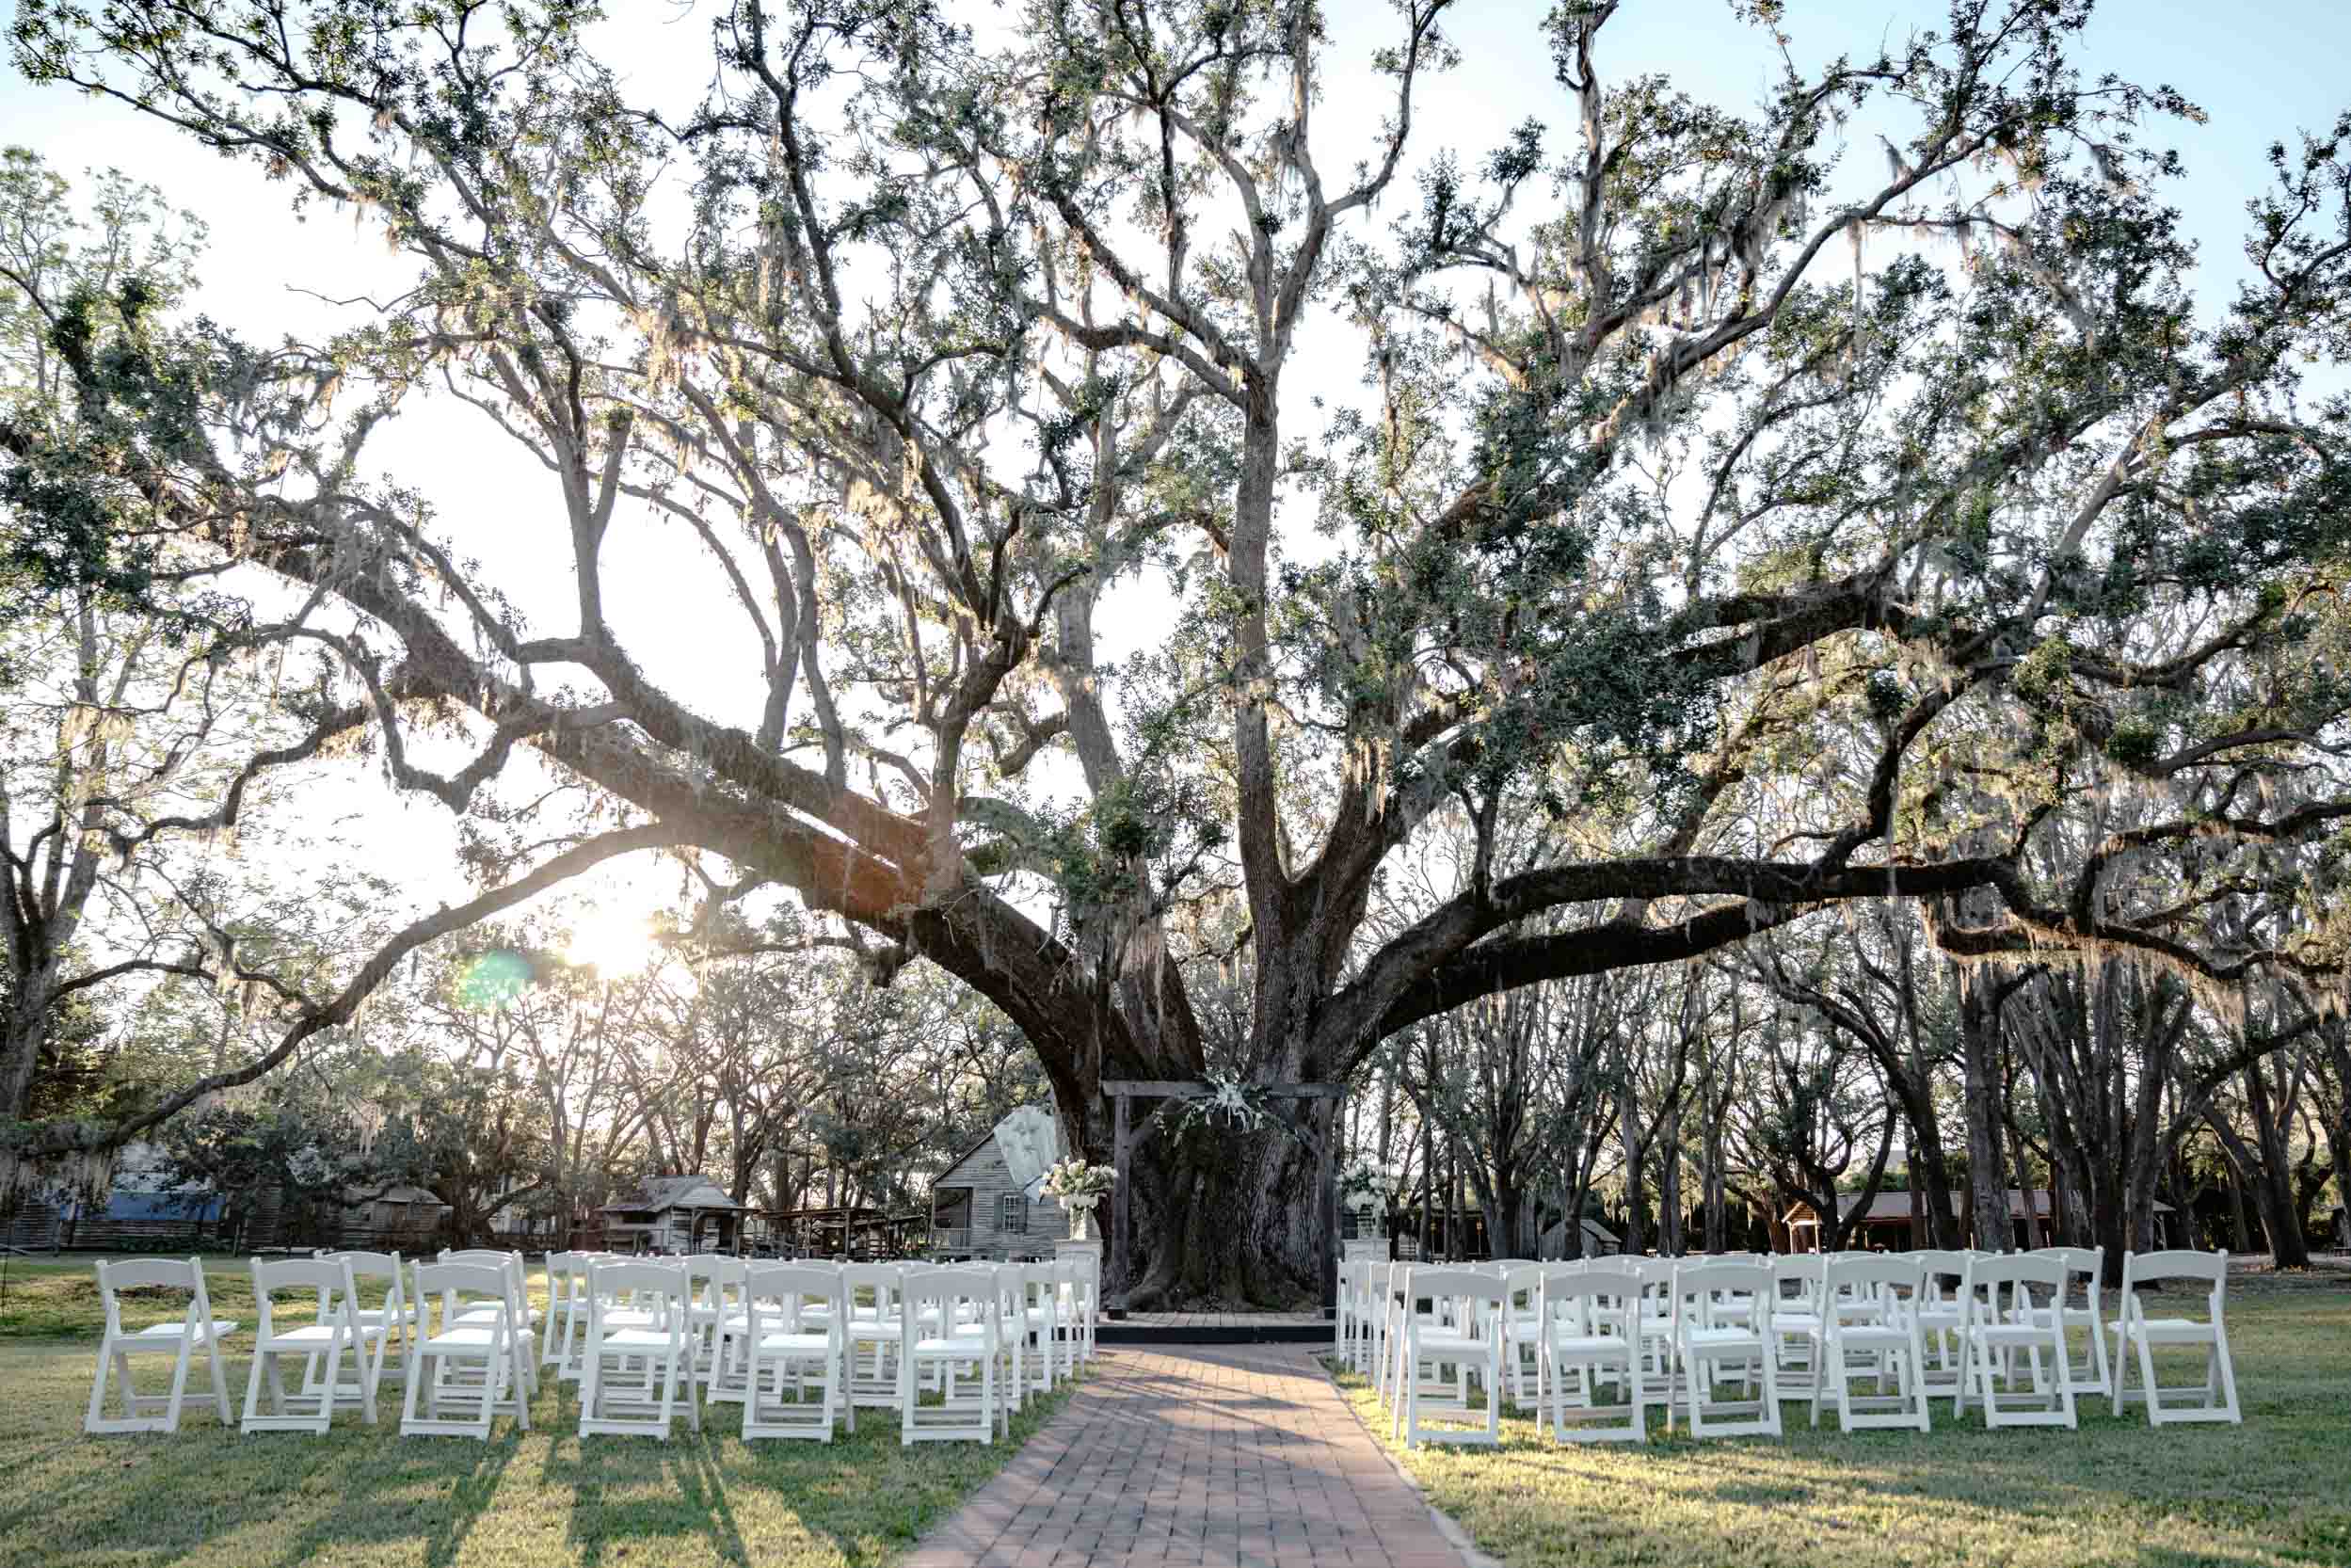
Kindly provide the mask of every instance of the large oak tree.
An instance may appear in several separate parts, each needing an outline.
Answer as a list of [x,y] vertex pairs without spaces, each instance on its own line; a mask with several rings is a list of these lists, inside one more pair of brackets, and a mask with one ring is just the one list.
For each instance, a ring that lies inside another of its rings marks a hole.
[[[915,0],[719,6],[699,101],[632,101],[586,5],[206,0],[98,7],[24,0],[15,35],[24,70],[133,104],[307,199],[356,209],[415,265],[412,286],[324,349],[365,405],[286,449],[142,448],[136,492],[164,526],[348,611],[333,647],[351,697],[319,729],[368,733],[396,784],[476,812],[521,750],[621,804],[628,826],[585,828],[568,856],[667,843],[699,858],[722,900],[777,884],[868,939],[877,973],[920,957],[984,992],[1036,1046],[1072,1136],[1100,1146],[1102,1078],[1340,1079],[1389,1036],[1468,1000],[1542,980],[1696,957],[1846,900],[1931,899],[1943,949],[1968,960],[2131,952],[2217,991],[2272,973],[2341,988],[2335,860],[2313,850],[2285,899],[2300,915],[2251,940],[2200,912],[2351,816],[2331,767],[2343,725],[2344,408],[2300,384],[2309,360],[2340,360],[2351,249],[2343,128],[2279,154],[2233,298],[2199,304],[2155,140],[2186,101],[2078,72],[2081,0],[1960,0],[1943,25],[1865,57],[1808,62],[1773,5],[1736,6],[1784,67],[1763,105],[1743,114],[1607,68],[1612,4],[1562,3],[1509,61],[1457,57],[1441,0],[1400,0],[1367,67],[1390,103],[1356,145],[1325,128],[1336,29],[1308,0],[1034,0],[1000,33]],[[1164,1141],[1138,1176],[1144,1300],[1175,1283],[1270,1299],[1309,1277],[1314,1229],[1303,1145],[1274,1135]],[[544,473],[538,512],[493,520],[427,473],[366,479],[350,444],[387,411],[424,401],[466,403]],[[1550,60],[1560,120],[1457,158],[1415,114],[1433,75]],[[607,611],[614,530],[665,527],[706,568],[689,614],[638,627]],[[558,551],[577,591],[561,616],[525,617],[467,557],[493,526]],[[1479,846],[1440,900],[1387,920],[1382,879],[1446,810]],[[648,672],[678,639],[749,661],[743,710]],[[2036,838],[2079,825],[2117,788],[2147,805],[2052,877]],[[417,737],[464,713],[475,751],[456,767],[427,766]],[[1167,636],[1112,658],[1151,602],[1172,605]]]

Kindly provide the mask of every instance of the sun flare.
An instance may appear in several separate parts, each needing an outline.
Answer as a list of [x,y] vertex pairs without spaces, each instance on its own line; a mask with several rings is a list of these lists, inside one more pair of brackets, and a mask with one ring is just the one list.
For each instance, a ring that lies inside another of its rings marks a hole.
[[635,972],[649,964],[655,952],[648,919],[609,908],[584,912],[566,943],[565,955],[571,963],[595,968],[600,975],[615,976]]

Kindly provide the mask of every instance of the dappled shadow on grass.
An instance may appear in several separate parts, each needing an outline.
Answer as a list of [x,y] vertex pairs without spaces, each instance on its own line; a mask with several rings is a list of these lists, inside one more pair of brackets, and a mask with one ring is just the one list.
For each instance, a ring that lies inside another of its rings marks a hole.
[[[903,1549],[987,1478],[1050,1413],[1033,1405],[1016,1420],[1013,1444],[922,1446],[902,1452],[892,1412],[863,1411],[857,1436],[833,1444],[741,1441],[738,1406],[707,1410],[704,1434],[679,1430],[673,1440],[577,1435],[577,1394],[546,1381],[525,1433],[502,1419],[492,1439],[398,1436],[398,1389],[387,1389],[377,1428],[340,1414],[329,1434],[269,1433],[247,1438],[191,1413],[179,1434],[86,1439],[77,1431],[92,1357],[0,1348],[0,1373],[14,1392],[0,1413],[0,1568],[68,1568],[100,1562],[154,1568],[287,1568],[312,1563],[535,1568],[535,1564],[727,1564],[734,1568],[878,1563]],[[228,1371],[240,1394],[246,1362],[232,1357]]]

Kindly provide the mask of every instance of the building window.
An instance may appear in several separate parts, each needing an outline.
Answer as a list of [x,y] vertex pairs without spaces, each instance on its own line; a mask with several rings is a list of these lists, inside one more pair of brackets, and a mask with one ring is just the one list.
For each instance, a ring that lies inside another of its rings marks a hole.
[[1028,1228],[1028,1201],[1024,1194],[1015,1192],[1000,1193],[1000,1232],[1014,1235],[1026,1235]]

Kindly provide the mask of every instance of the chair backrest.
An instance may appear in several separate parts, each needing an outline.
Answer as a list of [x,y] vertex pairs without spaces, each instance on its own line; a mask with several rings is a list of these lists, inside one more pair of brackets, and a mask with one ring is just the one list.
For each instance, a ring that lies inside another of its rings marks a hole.
[[894,1319],[898,1312],[898,1299],[903,1267],[895,1264],[866,1263],[845,1265],[839,1271],[844,1304],[854,1316],[870,1307],[872,1316]]
[[2031,1303],[2033,1287],[2047,1290],[2053,1300],[2061,1299],[2067,1284],[2067,1266],[2055,1258],[2023,1253],[1971,1255],[1962,1287],[1962,1304],[1966,1313],[1998,1313],[2003,1292],[2019,1307]]
[[1839,1253],[1827,1258],[1823,1273],[1824,1303],[1843,1306],[1869,1301],[1914,1301],[1922,1286],[1924,1274],[1915,1254]]
[[212,1321],[200,1261],[193,1257],[185,1259],[135,1258],[116,1262],[99,1261],[94,1265],[104,1305],[106,1333],[112,1336],[122,1334],[116,1292],[137,1288],[165,1288],[190,1291],[185,1320],[189,1326],[209,1330]]
[[493,1249],[442,1249],[438,1256],[440,1262],[456,1262],[491,1264],[503,1267],[518,1263],[520,1256],[514,1252]]
[[956,1322],[956,1308],[967,1305],[975,1308],[982,1339],[993,1346],[1000,1320],[1001,1287],[997,1272],[985,1265],[906,1268],[900,1281],[900,1304],[905,1334],[910,1343],[920,1330],[921,1315],[929,1307],[939,1313],[936,1331],[944,1334]]
[[1632,1269],[1580,1262],[1542,1266],[1537,1274],[1538,1319],[1546,1333],[1615,1333],[1628,1336],[1635,1336],[1644,1286],[1639,1274]]
[[355,1282],[363,1281],[385,1284],[391,1290],[397,1290],[404,1280],[405,1261],[400,1254],[364,1251],[330,1251],[319,1255],[324,1261],[339,1261],[347,1265]]
[[1711,1326],[1717,1308],[1733,1296],[1745,1297],[1751,1328],[1761,1334],[1767,1327],[1776,1288],[1772,1269],[1755,1262],[1709,1260],[1678,1264],[1671,1274],[1671,1296],[1676,1321],[1684,1326]]
[[2190,1280],[2209,1286],[2208,1307],[2215,1322],[2222,1318],[2228,1274],[2228,1253],[2170,1250],[2142,1254],[2125,1253],[2121,1300],[2125,1315],[2138,1315],[2137,1291],[2152,1282],[2178,1280]]
[[1048,1261],[1019,1266],[1018,1273],[1024,1304],[1032,1309],[1051,1307],[1055,1304],[1056,1264]]
[[1827,1258],[1821,1254],[1793,1253],[1774,1256],[1768,1261],[1781,1304],[1791,1308],[1809,1305],[1819,1299],[1822,1273]]
[[1502,1274],[1508,1308],[1515,1316],[1535,1314],[1541,1303],[1543,1266],[1536,1263],[1514,1264]]
[[353,1272],[347,1259],[313,1257],[274,1259],[256,1256],[249,1261],[256,1295],[312,1288],[331,1294],[349,1290]]
[[1475,1334],[1482,1322],[1487,1325],[1506,1308],[1511,1294],[1503,1277],[1483,1270],[1457,1267],[1415,1268],[1411,1276],[1411,1291],[1415,1300],[1426,1298],[1442,1319],[1447,1304],[1452,1304],[1451,1323],[1462,1333]]
[[690,1303],[698,1307],[716,1309],[721,1304],[724,1266],[733,1259],[706,1254],[691,1256],[681,1260],[680,1267]]
[[2068,1274],[2068,1283],[2061,1290],[2056,1304],[2062,1305],[2075,1280],[2083,1280],[2087,1301],[2093,1304],[2097,1302],[2102,1280],[2104,1250],[2103,1246],[2091,1247],[2049,1246],[2033,1250],[2028,1256],[2055,1258],[2064,1266]]
[[841,1318],[844,1282],[840,1271],[810,1266],[806,1263],[760,1264],[747,1269],[744,1285],[746,1308],[755,1336],[776,1324],[796,1332],[806,1318],[816,1318],[830,1326]]
[[512,1313],[510,1283],[506,1269],[495,1265],[465,1262],[437,1263],[417,1262],[414,1272],[415,1298],[421,1326],[430,1337],[429,1324],[424,1321],[437,1301],[445,1325],[473,1299],[502,1309],[495,1322],[500,1335],[516,1330],[519,1326]]

